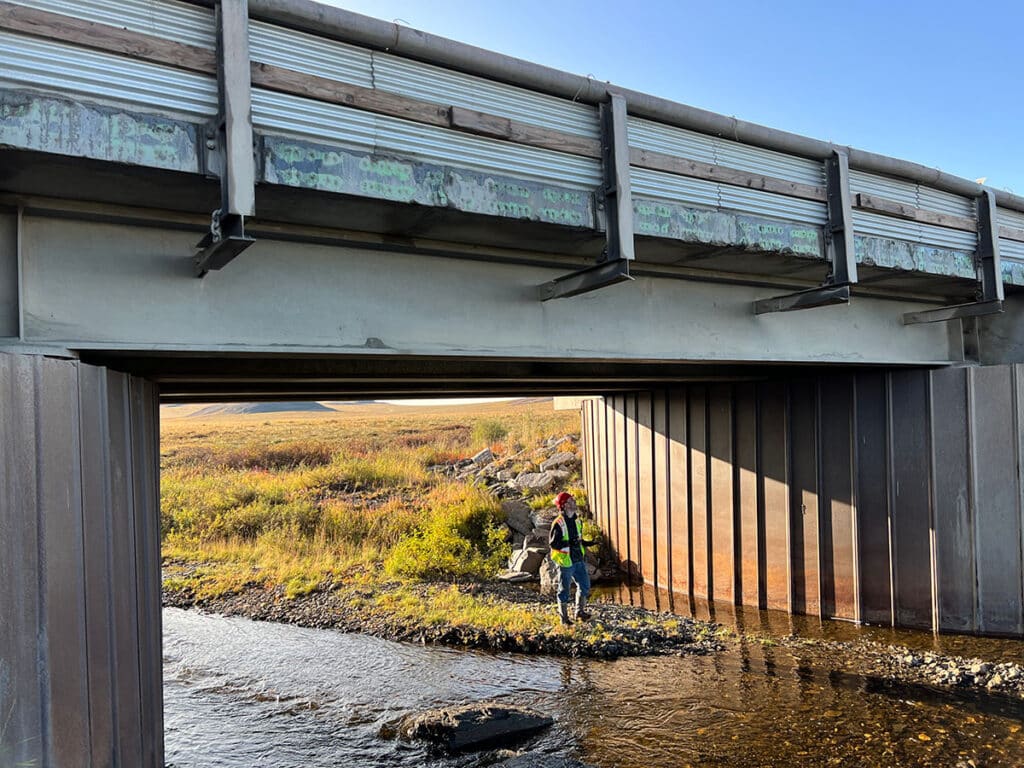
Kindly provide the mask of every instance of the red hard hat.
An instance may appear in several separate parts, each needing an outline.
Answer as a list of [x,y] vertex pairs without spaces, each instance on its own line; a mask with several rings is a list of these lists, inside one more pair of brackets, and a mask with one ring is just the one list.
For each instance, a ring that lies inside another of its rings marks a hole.
[[560,510],[562,509],[565,503],[569,500],[573,498],[568,492],[560,492],[556,497],[554,501],[555,506]]

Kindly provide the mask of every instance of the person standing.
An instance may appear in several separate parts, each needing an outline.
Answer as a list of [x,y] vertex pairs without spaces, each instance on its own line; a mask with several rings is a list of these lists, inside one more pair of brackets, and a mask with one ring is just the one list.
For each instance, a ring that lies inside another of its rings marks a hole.
[[573,622],[569,615],[569,605],[572,581],[577,584],[574,618],[583,621],[589,620],[590,615],[586,610],[586,603],[590,590],[590,581],[585,560],[585,547],[593,545],[593,542],[584,540],[576,502],[572,495],[566,492],[560,492],[554,502],[560,513],[552,523],[549,540],[551,558],[560,568],[560,587],[558,593],[559,614],[562,625],[571,626]]

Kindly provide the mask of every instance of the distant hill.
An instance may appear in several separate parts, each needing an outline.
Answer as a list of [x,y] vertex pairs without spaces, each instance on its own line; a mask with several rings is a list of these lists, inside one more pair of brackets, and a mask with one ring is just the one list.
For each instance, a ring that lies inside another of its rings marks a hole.
[[318,402],[273,402],[213,404],[202,408],[190,414],[190,418],[220,415],[258,414],[265,413],[300,412],[328,412],[334,410]]

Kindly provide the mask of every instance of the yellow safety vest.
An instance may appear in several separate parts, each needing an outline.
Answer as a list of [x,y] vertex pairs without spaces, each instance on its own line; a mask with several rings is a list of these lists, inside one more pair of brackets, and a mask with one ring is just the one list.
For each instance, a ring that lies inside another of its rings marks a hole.
[[[553,521],[552,525],[557,525],[561,528],[562,538],[566,545],[563,549],[551,549],[551,557],[556,563],[562,567],[571,567],[572,563],[569,542],[569,538],[568,527],[562,515],[560,515]],[[578,515],[576,519],[577,530],[579,538],[581,552],[585,557],[585,549],[583,545],[583,539],[582,522]]]

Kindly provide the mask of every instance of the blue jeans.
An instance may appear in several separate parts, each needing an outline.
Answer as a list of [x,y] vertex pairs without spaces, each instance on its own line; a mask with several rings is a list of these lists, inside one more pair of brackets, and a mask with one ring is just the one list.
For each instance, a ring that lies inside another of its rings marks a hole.
[[557,598],[560,603],[566,603],[570,602],[571,582],[575,581],[577,585],[577,599],[586,599],[590,591],[590,580],[585,561],[580,561],[568,567],[560,567],[560,587]]

